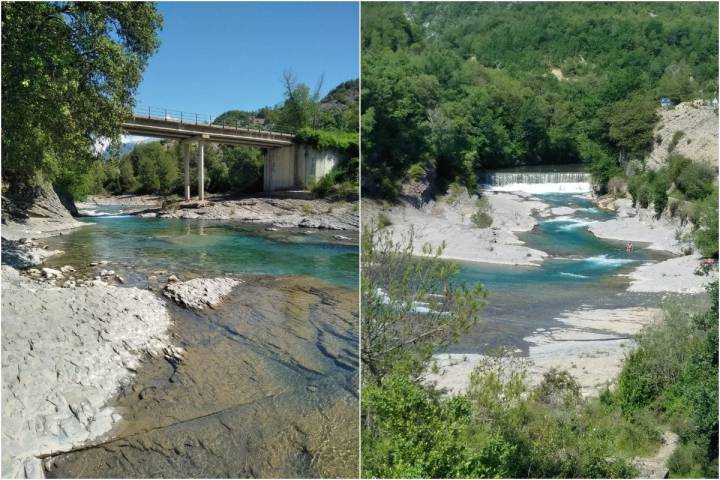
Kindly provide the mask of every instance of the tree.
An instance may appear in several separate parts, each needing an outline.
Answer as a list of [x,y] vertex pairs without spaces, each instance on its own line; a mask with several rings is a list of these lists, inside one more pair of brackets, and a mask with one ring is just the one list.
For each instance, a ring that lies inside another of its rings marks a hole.
[[159,156],[156,167],[158,179],[158,192],[163,195],[168,195],[174,191],[178,186],[179,175],[177,158],[169,152],[163,152],[163,155]]
[[134,193],[139,186],[135,177],[135,173],[132,160],[131,160],[130,156],[125,156],[119,163],[118,189],[113,193]]
[[303,83],[298,82],[297,77],[292,71],[288,70],[283,73],[283,83],[285,100],[281,109],[277,112],[278,122],[281,126],[295,130],[310,126],[313,119],[313,114],[317,100],[311,92],[309,87]]
[[85,171],[94,159],[94,144],[99,137],[118,138],[121,122],[130,113],[133,103],[132,95],[137,87],[148,59],[160,45],[157,35],[163,21],[154,4],[147,2],[6,2],[2,8],[2,100],[4,107],[2,120],[3,180],[16,187],[32,186],[44,181],[54,181],[66,170]]
[[610,139],[620,151],[625,153],[631,158],[642,158],[651,146],[653,129],[658,119],[655,103],[646,97],[636,96],[617,103],[607,110],[606,118]]
[[430,356],[439,349],[449,345],[478,322],[480,309],[484,304],[486,292],[481,283],[469,288],[452,280],[458,267],[454,264],[441,260],[442,246],[434,250],[427,245],[423,250],[424,257],[414,257],[412,236],[401,242],[394,242],[391,232],[369,228],[364,231],[362,241],[362,275],[361,298],[363,315],[361,360],[363,368],[371,381],[380,382],[385,375],[402,364],[412,373],[419,373]]

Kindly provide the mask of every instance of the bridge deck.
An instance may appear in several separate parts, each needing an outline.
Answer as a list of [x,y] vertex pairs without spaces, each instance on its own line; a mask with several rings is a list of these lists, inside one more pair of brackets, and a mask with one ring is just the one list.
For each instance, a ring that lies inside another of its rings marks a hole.
[[295,136],[291,134],[244,127],[231,126],[208,123],[199,123],[188,120],[154,116],[134,114],[132,118],[122,124],[123,129],[127,134],[151,137],[184,140],[201,137],[209,142],[225,144],[237,144],[255,146],[265,148],[272,148],[288,146],[294,143]]

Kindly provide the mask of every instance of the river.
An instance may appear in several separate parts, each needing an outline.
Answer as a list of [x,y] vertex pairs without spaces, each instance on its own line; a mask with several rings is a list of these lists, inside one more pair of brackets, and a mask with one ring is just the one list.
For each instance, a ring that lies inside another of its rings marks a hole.
[[[556,319],[561,313],[581,308],[623,308],[637,306],[657,306],[660,296],[656,294],[627,293],[628,280],[623,276],[644,263],[661,261],[671,257],[669,253],[648,249],[636,242],[631,253],[625,250],[625,243],[597,238],[585,228],[589,222],[614,219],[615,213],[596,208],[586,193],[535,193],[537,199],[553,207],[566,207],[573,210],[571,214],[537,218],[538,224],[532,231],[518,235],[529,247],[545,251],[550,256],[538,266],[510,266],[463,262],[457,280],[471,284],[481,282],[489,291],[488,304],[484,310],[481,324],[449,349],[449,353],[482,353],[499,346],[508,346],[527,354],[529,344],[525,339],[538,328],[549,329],[559,325]],[[536,185],[530,189],[539,190]]]
[[357,475],[358,341],[358,257],[357,234],[309,229],[273,229],[258,225],[198,220],[150,219],[122,215],[117,205],[82,219],[90,225],[48,240],[50,248],[65,251],[48,262],[48,266],[74,265],[77,276],[92,277],[104,269],[121,276],[126,283],[117,286],[139,286],[160,293],[170,274],[185,280],[197,277],[232,276],[243,281],[219,307],[196,312],[165,301],[173,321],[171,332],[174,346],[185,351],[181,361],[165,358],[145,358],[132,383],[121,388],[112,404],[122,417],[111,432],[80,449],[52,456],[45,466],[47,477],[353,477]]

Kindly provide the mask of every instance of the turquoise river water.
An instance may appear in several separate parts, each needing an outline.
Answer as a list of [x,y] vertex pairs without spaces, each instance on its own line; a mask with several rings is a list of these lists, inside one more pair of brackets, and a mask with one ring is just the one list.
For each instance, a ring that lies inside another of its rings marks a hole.
[[538,266],[509,266],[463,263],[457,280],[472,284],[479,282],[485,285],[489,292],[488,303],[482,314],[483,322],[448,351],[455,353],[478,353],[497,346],[508,346],[527,351],[527,345],[522,339],[539,327],[549,328],[559,324],[555,319],[563,312],[583,307],[594,308],[617,308],[646,305],[657,305],[657,294],[639,294],[626,292],[628,281],[626,275],[633,269],[644,263],[660,261],[671,257],[667,253],[648,249],[637,242],[632,252],[625,252],[625,243],[599,239],[586,229],[590,222],[607,220],[614,217],[614,213],[596,208],[590,200],[579,194],[536,194],[538,199],[554,207],[568,207],[576,209],[572,214],[538,219],[538,224],[533,231],[518,235],[528,246],[548,253],[549,257]]
[[119,264],[134,267],[127,274],[131,284],[141,281],[140,275],[157,269],[175,273],[188,272],[201,275],[240,273],[279,275],[304,275],[318,278],[339,286],[358,288],[358,247],[354,241],[340,243],[331,237],[338,233],[303,229],[283,229],[276,231],[266,231],[264,226],[201,220],[151,219],[132,216],[96,216],[82,218],[91,225],[52,240],[52,247],[62,249],[67,253],[48,263],[63,263],[79,266],[99,259],[108,260],[113,267]]

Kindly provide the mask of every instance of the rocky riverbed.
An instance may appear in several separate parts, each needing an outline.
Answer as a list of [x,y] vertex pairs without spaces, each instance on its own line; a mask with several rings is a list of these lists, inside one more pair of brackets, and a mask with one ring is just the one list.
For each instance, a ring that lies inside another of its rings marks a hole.
[[[82,235],[57,249],[47,245],[73,236],[39,239],[69,231],[53,228],[61,223],[68,228],[88,224],[63,218],[47,233],[31,218],[3,223],[2,477],[356,477],[358,470],[357,290],[328,284],[315,277],[266,275],[212,271],[212,278],[205,278],[200,264],[183,269],[180,263],[159,270],[158,263],[128,258],[107,260],[92,244],[82,245]],[[164,242],[180,241],[190,249],[204,247],[215,237],[177,238],[163,231]],[[357,235],[348,219],[349,232],[317,234],[338,244],[353,244]],[[297,249],[336,252],[339,247],[321,243],[297,244]],[[276,245],[298,263],[306,260],[291,253],[293,242]],[[282,233],[284,224],[266,226],[268,237]],[[266,241],[252,238],[240,247],[251,250]],[[318,209],[318,218],[330,213]],[[146,226],[158,229],[155,221]]]
[[436,247],[444,242],[445,248],[441,257],[450,260],[512,265],[536,265],[548,256],[544,251],[530,248],[517,237],[517,233],[532,230],[537,223],[533,215],[537,213],[549,214],[549,206],[530,195],[519,193],[489,193],[483,196],[488,202],[492,225],[488,228],[477,228],[471,217],[478,211],[478,196],[468,194],[465,189],[455,197],[446,196],[424,202],[403,200],[393,205],[370,200],[363,200],[363,222],[370,228],[382,216],[389,225],[395,242],[405,242],[412,231],[415,251],[420,255],[424,244],[428,243]]
[[46,458],[45,469],[49,477],[257,477],[351,477],[357,475],[357,295],[351,290],[331,287],[308,278],[257,277],[237,286],[216,309],[191,310],[168,304],[174,322],[172,333],[177,355],[151,358],[137,372],[135,381],[121,390],[114,402],[124,418],[104,442]]
[[94,262],[90,268],[33,268],[22,271],[3,265],[3,475],[7,477],[97,477],[214,476],[349,477],[357,475],[357,293],[352,289],[333,287],[311,277],[192,278],[183,282],[170,273],[150,286],[151,290],[124,286],[112,264]]
[[2,477],[39,477],[42,473],[39,459],[43,456],[84,445],[107,434],[122,417],[109,403],[117,390],[129,382],[145,356],[157,356],[171,343],[167,331],[171,321],[162,301],[150,292],[134,288],[119,288],[102,285],[72,288],[62,288],[21,275],[12,267],[2,266],[2,399]]
[[358,202],[332,201],[321,199],[288,198],[261,196],[238,198],[215,195],[202,202],[192,201],[170,202],[158,197],[143,196],[139,197],[120,196],[116,197],[92,197],[86,202],[78,205],[81,213],[93,214],[99,206],[106,207],[110,205],[127,206],[121,213],[152,218],[201,219],[210,220],[227,220],[240,222],[268,224],[275,228],[283,228],[294,227],[358,231]]

